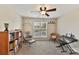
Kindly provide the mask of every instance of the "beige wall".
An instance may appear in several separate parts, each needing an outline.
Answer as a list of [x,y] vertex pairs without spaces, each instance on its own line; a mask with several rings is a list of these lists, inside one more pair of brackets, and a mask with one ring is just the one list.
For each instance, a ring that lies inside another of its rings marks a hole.
[[55,33],[56,32],[55,27],[56,29],[56,24],[48,24],[48,37],[51,33]]
[[9,30],[20,29],[21,27],[21,20],[20,16],[17,15],[16,11],[13,7],[12,5],[0,5],[0,31],[4,31],[4,23],[9,23]]
[[32,33],[32,20],[27,18],[23,18],[22,21],[22,30],[25,32],[30,31],[31,35]]
[[58,21],[58,31],[60,34],[64,34],[70,32],[71,32],[77,36],[75,37],[79,39],[79,9],[75,9],[77,10],[72,11],[65,15],[61,17]]

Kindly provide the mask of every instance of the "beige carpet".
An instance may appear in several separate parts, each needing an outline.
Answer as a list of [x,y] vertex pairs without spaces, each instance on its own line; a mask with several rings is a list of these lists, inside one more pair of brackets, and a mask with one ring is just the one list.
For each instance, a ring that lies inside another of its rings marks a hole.
[[58,44],[51,41],[36,41],[36,42],[30,45],[31,46],[27,45],[23,45],[23,46],[20,50],[16,55],[67,55],[69,53],[64,53],[66,52],[62,53],[61,54],[61,49],[60,48],[56,48],[57,45]]

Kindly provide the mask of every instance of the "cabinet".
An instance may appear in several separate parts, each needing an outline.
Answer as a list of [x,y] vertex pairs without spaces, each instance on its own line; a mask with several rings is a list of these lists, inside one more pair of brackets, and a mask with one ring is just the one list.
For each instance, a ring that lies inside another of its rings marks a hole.
[[14,31],[12,32],[0,32],[0,55],[3,55],[14,54],[19,50],[19,46],[21,39],[22,41],[21,34],[19,31]]

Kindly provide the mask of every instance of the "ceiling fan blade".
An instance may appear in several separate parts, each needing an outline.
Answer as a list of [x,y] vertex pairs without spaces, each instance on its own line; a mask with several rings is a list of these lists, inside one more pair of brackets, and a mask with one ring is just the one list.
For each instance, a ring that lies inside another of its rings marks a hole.
[[56,11],[56,8],[51,9],[45,11],[47,12],[54,11]]
[[49,16],[49,14],[45,13],[46,16]]
[[46,11],[46,7],[44,7],[44,11]]
[[43,11],[42,8],[43,7],[40,7],[40,11]]

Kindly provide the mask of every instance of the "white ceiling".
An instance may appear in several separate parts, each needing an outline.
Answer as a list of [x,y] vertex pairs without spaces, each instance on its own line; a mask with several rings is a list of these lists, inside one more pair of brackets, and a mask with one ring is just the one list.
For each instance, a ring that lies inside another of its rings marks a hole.
[[[39,11],[39,7],[42,5],[39,4],[18,4],[14,5],[18,14],[22,16],[31,17],[38,17],[38,18],[42,17],[47,18],[47,16],[43,16],[38,12],[31,12],[34,11]],[[68,13],[69,12],[70,12],[78,8],[79,8],[79,4],[48,4],[44,6],[47,6],[47,9],[50,9],[56,7],[58,9],[54,12],[51,12],[47,13],[51,16],[49,18],[57,17],[62,16]]]

